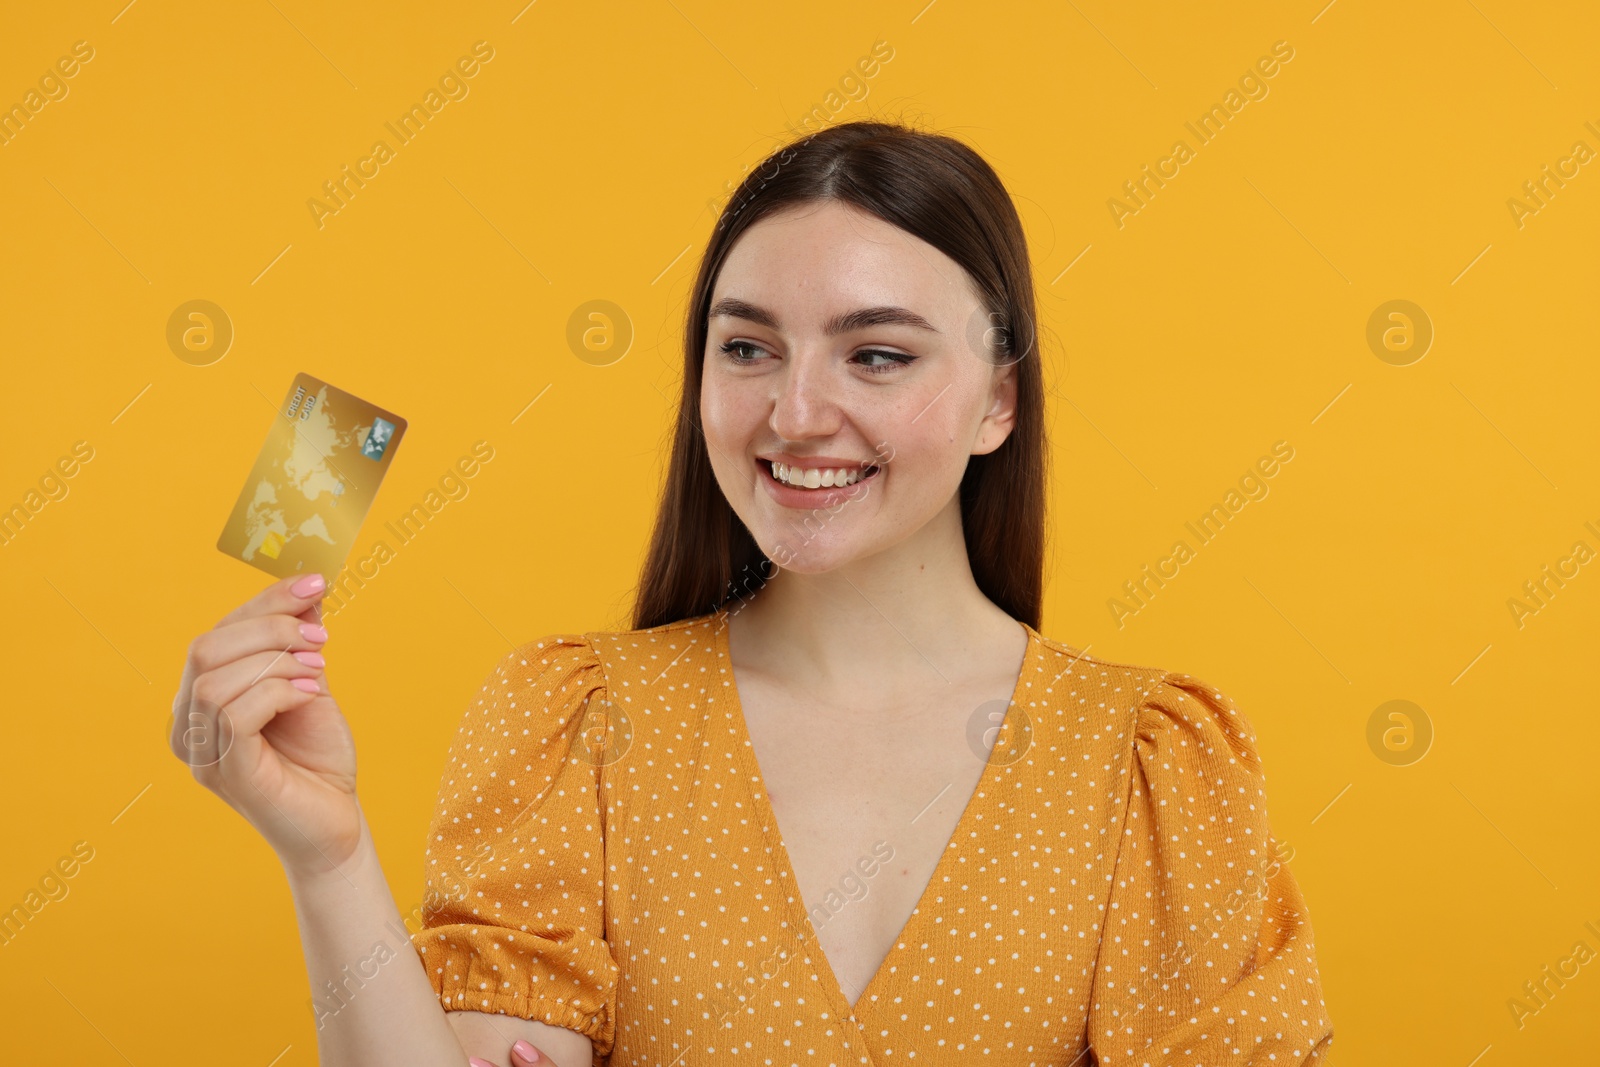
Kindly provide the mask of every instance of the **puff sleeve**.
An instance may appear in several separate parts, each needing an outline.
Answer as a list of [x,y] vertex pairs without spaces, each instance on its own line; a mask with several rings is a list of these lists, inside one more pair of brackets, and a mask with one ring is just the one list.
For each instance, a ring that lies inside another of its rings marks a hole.
[[605,682],[603,667],[591,646],[577,635],[555,635],[521,646],[502,658],[465,712],[448,756],[426,850],[426,890],[421,929],[410,937],[444,1009],[506,1014],[575,1030],[591,1038],[596,1064],[612,1049],[619,968],[604,937],[604,813],[599,801],[600,760],[589,757],[585,736],[604,726]]
[[1268,826],[1262,768],[1250,724],[1229,698],[1189,675],[1166,672],[1144,697],[1137,711],[1129,798],[1091,995],[1088,1038],[1095,1064],[1168,1066],[1324,1064],[1332,1043],[1332,1023],[1325,1009],[1305,900]]

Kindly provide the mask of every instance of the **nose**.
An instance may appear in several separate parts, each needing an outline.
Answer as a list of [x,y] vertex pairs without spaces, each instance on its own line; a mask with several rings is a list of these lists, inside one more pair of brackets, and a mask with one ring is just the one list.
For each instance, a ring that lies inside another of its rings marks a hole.
[[797,350],[786,363],[782,373],[774,376],[776,392],[769,424],[774,433],[785,441],[797,441],[813,437],[826,437],[838,432],[842,414],[835,394],[839,383],[834,380],[833,369],[824,353],[804,353]]

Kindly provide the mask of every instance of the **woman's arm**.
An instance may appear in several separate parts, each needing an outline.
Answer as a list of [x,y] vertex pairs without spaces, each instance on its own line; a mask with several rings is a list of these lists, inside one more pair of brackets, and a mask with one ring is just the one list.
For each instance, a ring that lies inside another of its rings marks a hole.
[[513,1042],[522,1039],[553,1049],[558,1067],[587,1067],[589,1039],[579,1034],[515,1018],[444,1011],[400,918],[356,796],[354,746],[349,726],[328,689],[319,603],[325,588],[319,576],[305,574],[275,582],[191,643],[173,707],[172,748],[198,781],[240,813],[270,843],[285,869],[293,895],[313,992],[320,1056],[323,1067],[460,1067],[472,1055],[505,1065]]
[[1324,1000],[1306,901],[1285,863],[1266,814],[1265,775],[1252,728],[1229,697],[1190,675],[1167,672],[1146,691],[1137,714],[1124,822],[1095,968],[1087,1037],[1096,1064],[1135,1067],[1286,1067],[1327,1063],[1334,1028]]
[[473,1067],[491,1063],[494,1067],[542,1067],[551,1063],[559,1067],[588,1067],[593,1061],[591,1039],[572,1030],[500,1015],[471,1011],[452,1011],[447,1016],[458,1037],[469,1050],[505,1049],[510,1043],[510,1051],[492,1055],[486,1051],[478,1051],[473,1057]]
[[501,1067],[512,1065],[510,1047],[519,1040],[532,1044],[554,1067],[590,1067],[592,1051],[591,1039],[571,1030],[508,1016],[469,1011],[445,1013],[423,970],[421,961],[410,942],[363,819],[361,843],[347,864],[318,873],[291,875],[290,880],[311,986],[318,1033],[319,1061],[325,1067],[381,1067],[460,1065],[472,1056]]

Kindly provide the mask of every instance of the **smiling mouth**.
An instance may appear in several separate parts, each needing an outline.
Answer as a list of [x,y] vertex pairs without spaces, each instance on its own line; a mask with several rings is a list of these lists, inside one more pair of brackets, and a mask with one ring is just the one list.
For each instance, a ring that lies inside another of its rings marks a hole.
[[[776,464],[771,460],[758,459],[757,463],[766,473],[767,477],[776,483],[787,488],[803,491],[821,492],[843,488],[848,488],[866,481],[877,475],[880,469],[876,464],[849,473],[860,475],[851,480],[830,484],[823,482],[820,477],[817,485],[797,484],[779,477]],[[834,476],[836,472],[830,470],[830,476]]]

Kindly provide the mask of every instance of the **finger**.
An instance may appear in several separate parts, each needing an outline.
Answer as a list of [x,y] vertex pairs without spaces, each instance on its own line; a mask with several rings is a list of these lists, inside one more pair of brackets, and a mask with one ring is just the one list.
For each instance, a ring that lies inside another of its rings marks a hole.
[[192,700],[221,708],[234,701],[252,685],[266,677],[321,679],[326,660],[319,651],[279,649],[258,652],[239,658],[208,671],[198,677],[191,691]]
[[[179,715],[193,700],[192,689],[200,675],[221,665],[231,656],[236,656],[245,645],[236,643],[241,640],[239,632],[217,635],[226,626],[232,626],[246,618],[240,609],[215,628],[202,634],[191,642],[180,679],[178,690],[173,699],[173,715]],[[294,598],[301,606],[298,612],[289,616],[301,623],[322,625],[321,593],[302,598]],[[285,642],[278,651],[297,652],[290,630],[280,622],[272,625],[282,629]],[[318,643],[315,639],[319,632],[313,631],[313,636],[299,634],[309,648],[316,648]],[[290,581],[290,593],[298,578]],[[327,637],[325,627],[320,633],[322,639]]]
[[321,574],[294,574],[270,585],[222,619],[216,626],[222,627],[246,618],[274,613],[297,614],[322,598],[326,592],[326,580]]
[[319,650],[328,638],[327,630],[318,624],[303,622],[294,615],[278,613],[244,618],[201,634],[192,641],[189,650],[189,664],[193,667],[196,683],[200,675],[252,654],[269,650],[293,652],[305,650]]
[[[175,714],[170,745],[174,754],[188,765],[203,782],[221,773],[219,766],[235,747],[235,741],[249,742],[279,713],[291,710],[312,700],[317,694],[303,690],[286,678],[268,678],[251,687],[237,699],[223,706],[196,699],[180,714]],[[239,762],[236,754],[231,767]]]
[[512,1047],[512,1061],[513,1067],[532,1067],[537,1064],[543,1067],[549,1067],[550,1061],[539,1052],[535,1047],[525,1040],[519,1040]]
[[251,686],[235,700],[223,706],[222,713],[231,729],[235,737],[256,735],[280,713],[290,711],[312,700],[320,694],[303,690],[284,678],[267,678]]

